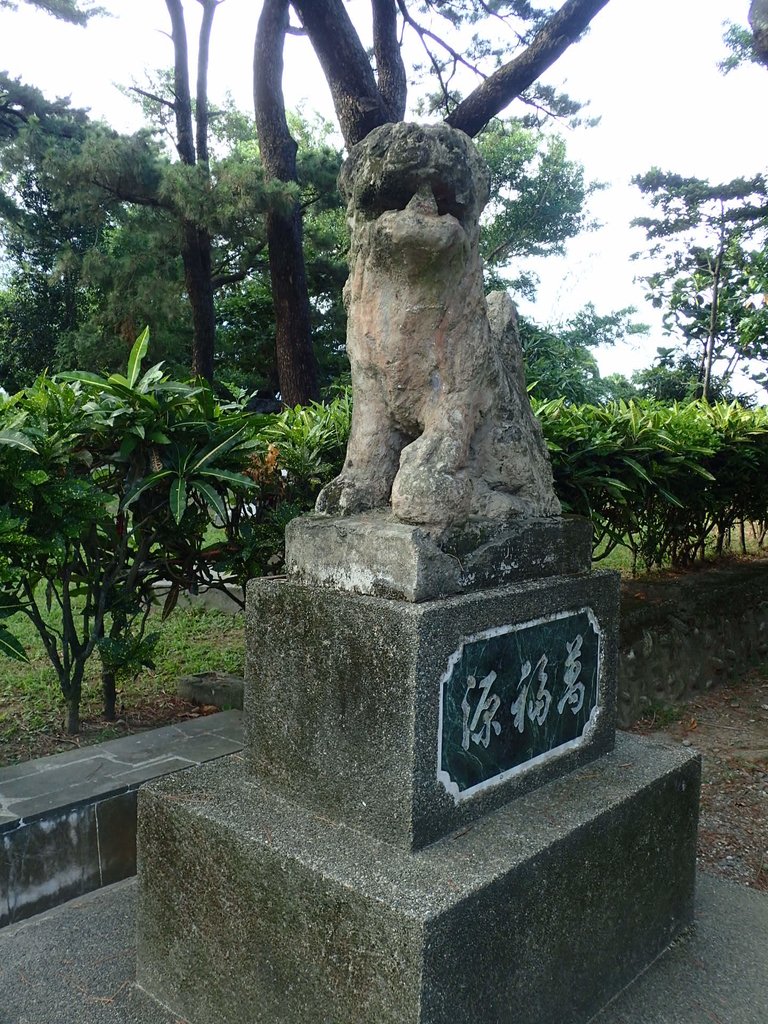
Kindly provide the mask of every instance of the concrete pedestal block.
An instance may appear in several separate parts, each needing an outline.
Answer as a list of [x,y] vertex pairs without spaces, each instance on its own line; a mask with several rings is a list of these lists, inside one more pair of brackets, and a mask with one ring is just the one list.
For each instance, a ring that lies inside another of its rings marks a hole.
[[301,516],[291,521],[286,528],[286,571],[293,580],[361,594],[418,602],[529,579],[589,573],[591,566],[592,525],[588,520],[575,516],[547,518],[514,518],[504,523],[497,520],[474,520],[453,528],[418,526],[398,521],[391,512],[381,510],[345,517],[317,515]]
[[253,580],[248,586],[246,682],[244,709],[245,741],[255,775],[287,798],[377,838],[416,850],[510,800],[611,750],[615,734],[618,574],[597,572],[582,576],[554,577],[418,603],[334,591],[291,581]]
[[285,798],[257,779],[241,755],[146,786],[140,793],[139,985],[191,1024],[583,1024],[651,962],[692,920],[699,763],[689,752],[620,734],[614,751],[505,805],[460,831],[416,852],[369,836]]

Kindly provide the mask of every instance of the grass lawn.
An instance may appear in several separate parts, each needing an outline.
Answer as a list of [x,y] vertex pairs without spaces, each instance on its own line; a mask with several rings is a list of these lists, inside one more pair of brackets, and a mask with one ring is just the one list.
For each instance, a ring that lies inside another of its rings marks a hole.
[[205,671],[219,671],[242,675],[244,664],[244,616],[196,608],[176,610],[165,623],[161,623],[159,610],[149,628],[162,633],[154,654],[155,670],[145,669],[134,679],[123,679],[118,683],[117,722],[107,724],[101,716],[100,663],[97,654],[89,662],[83,687],[81,733],[74,738],[64,732],[65,709],[54,671],[32,626],[24,616],[16,616],[7,623],[26,647],[31,663],[22,664],[0,655],[0,766],[93,743],[200,714],[202,710],[176,697],[176,680],[183,675]]

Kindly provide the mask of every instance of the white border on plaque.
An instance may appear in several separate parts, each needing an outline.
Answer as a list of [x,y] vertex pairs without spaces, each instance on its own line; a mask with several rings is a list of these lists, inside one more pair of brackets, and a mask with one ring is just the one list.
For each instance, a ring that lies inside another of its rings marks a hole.
[[[464,638],[449,659],[448,665],[439,682],[439,703],[437,745],[437,780],[445,789],[457,805],[487,789],[493,788],[544,763],[557,759],[569,751],[584,746],[594,733],[601,714],[600,700],[601,692],[600,682],[604,645],[604,633],[594,612],[586,606],[573,610],[564,611],[507,626],[494,627]],[[596,703],[579,737],[564,742],[521,764],[505,770],[496,775],[462,791],[447,772],[442,769],[443,710],[445,685],[450,679],[453,669],[461,657],[465,646],[472,643],[493,638],[535,626],[574,616],[585,613],[598,638],[596,694]]]

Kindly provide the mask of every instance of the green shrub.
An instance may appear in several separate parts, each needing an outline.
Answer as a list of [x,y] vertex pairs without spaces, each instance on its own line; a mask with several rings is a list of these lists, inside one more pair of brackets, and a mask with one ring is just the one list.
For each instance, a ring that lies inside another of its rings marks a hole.
[[150,664],[154,637],[146,629],[156,582],[171,582],[165,612],[171,611],[180,591],[211,579],[217,567],[206,551],[206,534],[215,517],[229,518],[256,485],[240,471],[257,443],[247,432],[249,421],[242,411],[220,408],[207,386],[168,381],[159,365],[141,373],[148,340],[145,331],[132,350],[126,375],[62,374],[58,381],[44,377],[0,406],[0,591],[3,647],[8,654],[23,659],[24,651],[7,627],[8,616],[21,612],[30,619],[42,640],[68,706],[68,729],[77,732],[84,667],[94,653],[101,655],[106,716],[114,716],[115,675]]
[[647,401],[614,402],[604,406],[573,406],[558,400],[536,406],[551,453],[556,489],[565,509],[591,518],[595,529],[595,547],[603,558],[620,545],[626,545],[632,553],[634,567],[686,566],[702,556],[711,537],[720,552],[725,536],[741,520],[763,521],[768,507],[768,409],[747,410],[735,403],[711,406],[702,402],[666,405]]

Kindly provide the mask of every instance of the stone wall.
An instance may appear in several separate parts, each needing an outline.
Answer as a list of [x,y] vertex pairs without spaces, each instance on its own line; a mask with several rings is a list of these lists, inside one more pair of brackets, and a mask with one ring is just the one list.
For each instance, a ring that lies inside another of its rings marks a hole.
[[680,576],[624,581],[622,588],[620,629],[619,724],[626,728],[654,702],[676,703],[740,676],[746,667],[768,657],[768,559],[703,570]]

